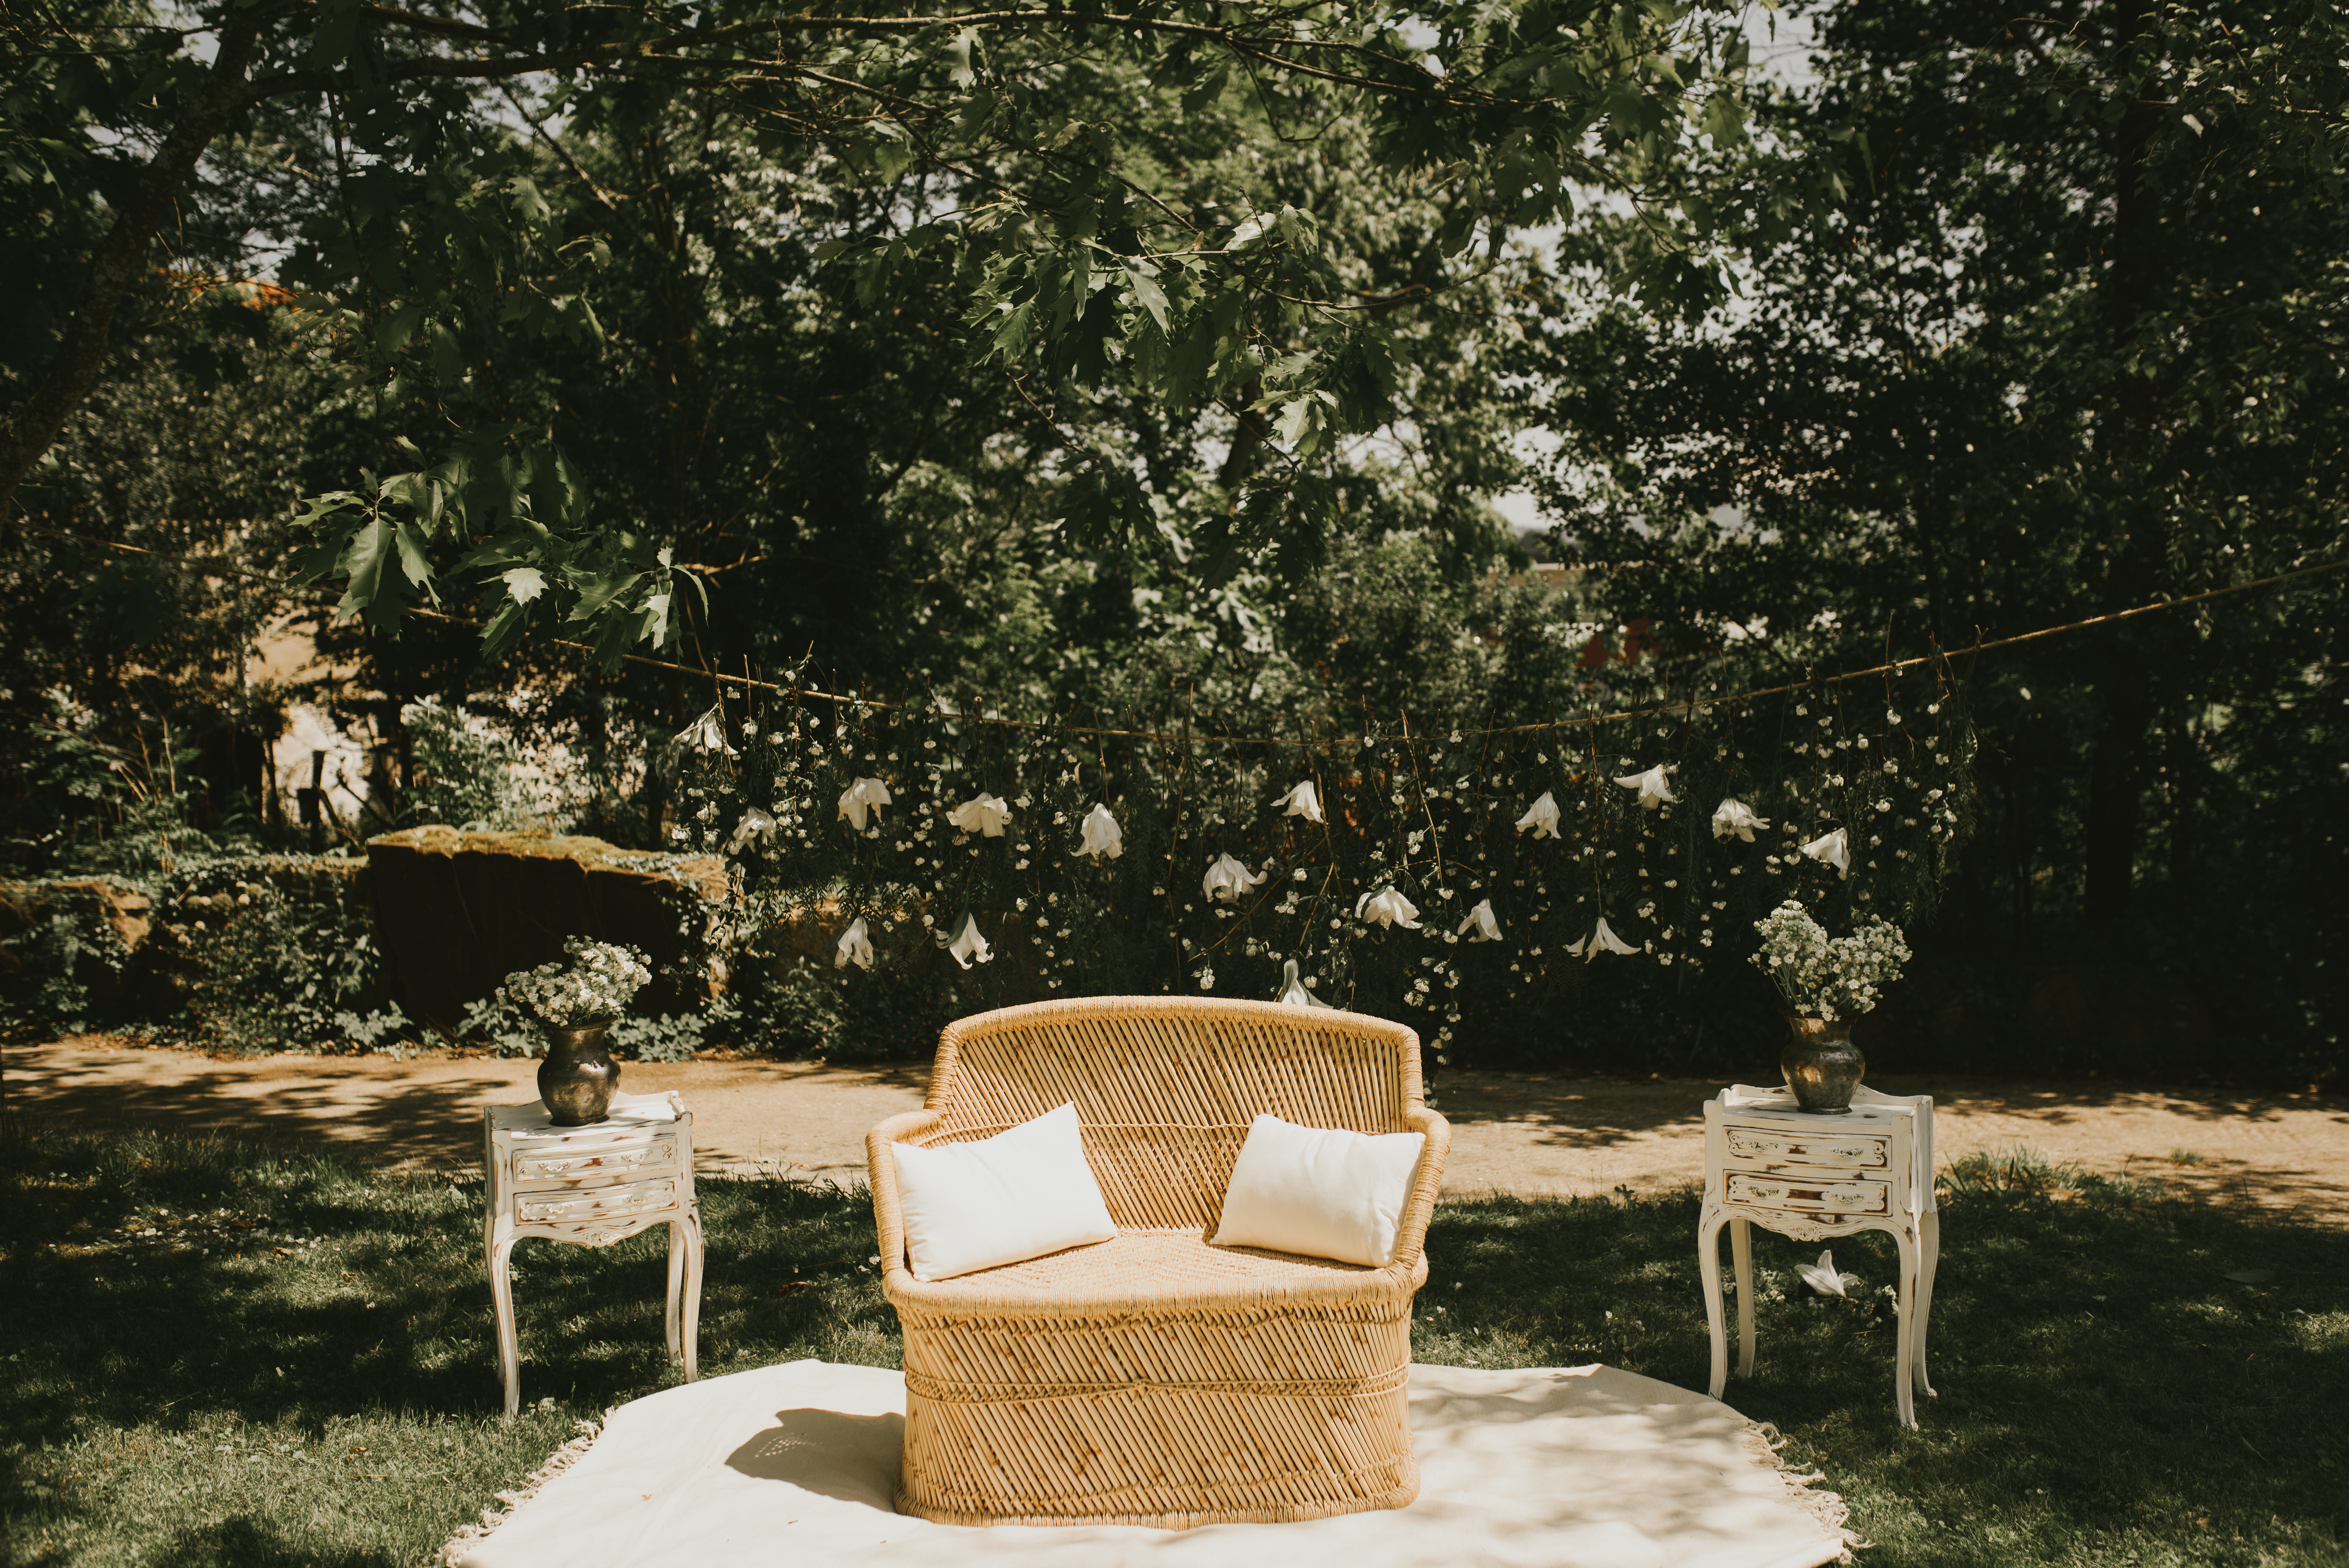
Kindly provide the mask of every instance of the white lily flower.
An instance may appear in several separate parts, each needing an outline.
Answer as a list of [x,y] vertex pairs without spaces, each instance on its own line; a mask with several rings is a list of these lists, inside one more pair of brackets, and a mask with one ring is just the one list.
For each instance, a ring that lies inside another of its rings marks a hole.
[[843,968],[852,962],[868,972],[873,968],[875,955],[864,918],[860,916],[852,921],[838,943],[834,961],[835,968]]
[[1284,816],[1303,816],[1309,823],[1323,824],[1326,820],[1314,780],[1308,779],[1300,782],[1272,804],[1285,808]]
[[1712,816],[1713,833],[1716,840],[1725,840],[1733,834],[1744,842],[1753,842],[1754,829],[1768,830],[1771,820],[1758,815],[1748,806],[1733,799],[1724,799]]
[[977,926],[975,914],[967,913],[960,930],[948,947],[948,952],[959,967],[968,969],[974,959],[982,964],[991,962],[991,949]]
[[1796,1272],[1803,1282],[1822,1295],[1847,1297],[1848,1289],[1862,1284],[1858,1275],[1836,1271],[1830,1250],[1822,1252],[1816,1264],[1795,1264]]
[[861,832],[866,828],[868,809],[890,804],[893,797],[882,780],[873,778],[859,778],[839,798],[839,816],[850,820],[854,829]]
[[719,711],[714,708],[700,717],[675,738],[679,744],[705,753],[720,751],[731,758],[740,753],[728,743]]
[[1500,925],[1488,898],[1474,905],[1457,929],[1459,934],[1467,935],[1472,942],[1488,942],[1500,940]]
[[1246,865],[1226,852],[1209,864],[1203,877],[1203,892],[1209,900],[1236,904],[1251,888],[1268,880],[1264,874],[1251,872]]
[[1823,863],[1836,866],[1842,880],[1847,880],[1850,867],[1850,858],[1847,837],[1845,830],[1837,829],[1799,848],[1801,853]]
[[1665,765],[1660,764],[1641,773],[1615,779],[1619,785],[1636,791],[1640,808],[1647,810],[1657,810],[1661,804],[1674,802],[1679,799],[1669,790]]
[[1535,839],[1560,837],[1557,830],[1560,814],[1552,792],[1545,790],[1532,804],[1526,815],[1516,823],[1517,830],[1522,831],[1529,827],[1533,828]]
[[1389,928],[1397,927],[1411,930],[1422,929],[1417,918],[1420,912],[1407,898],[1395,889],[1389,887],[1373,893],[1366,892],[1359,899],[1355,913],[1358,920]]
[[1081,823],[1082,838],[1077,855],[1118,859],[1122,854],[1123,830],[1104,803],[1097,803]]
[[754,838],[763,844],[770,841],[777,827],[776,820],[762,809],[753,806],[749,808],[733,830],[726,846],[728,855],[739,855]]
[[1583,957],[1587,963],[1604,952],[1625,955],[1636,955],[1643,950],[1626,943],[1614,933],[1603,915],[1598,921],[1594,931],[1587,941],[1570,944],[1568,951]]
[[947,811],[947,819],[953,827],[963,832],[978,832],[988,838],[1002,837],[1004,824],[1012,813],[1012,806],[1001,798],[983,794]]
[[1299,977],[1298,961],[1292,958],[1285,961],[1281,990],[1276,999],[1285,1005],[1329,1009],[1332,1006],[1321,999],[1303,985]]

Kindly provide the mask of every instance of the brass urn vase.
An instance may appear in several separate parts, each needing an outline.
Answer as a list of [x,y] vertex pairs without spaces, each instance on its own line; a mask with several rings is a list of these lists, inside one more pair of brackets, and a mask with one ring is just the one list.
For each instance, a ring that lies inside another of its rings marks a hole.
[[1788,1019],[1793,1037],[1781,1056],[1781,1072],[1803,1112],[1835,1114],[1847,1112],[1854,1091],[1861,1083],[1866,1068],[1865,1056],[1852,1039],[1852,1019],[1829,1020],[1806,1015],[1790,1015]]
[[565,1127],[585,1126],[605,1119],[621,1073],[604,1043],[614,1021],[608,1019],[584,1025],[545,1027],[549,1048],[536,1073],[540,1096],[554,1125]]

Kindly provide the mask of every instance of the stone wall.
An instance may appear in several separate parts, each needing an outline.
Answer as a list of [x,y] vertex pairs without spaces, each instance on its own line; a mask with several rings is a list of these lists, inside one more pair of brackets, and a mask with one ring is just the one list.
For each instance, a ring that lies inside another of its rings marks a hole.
[[[491,994],[508,973],[562,958],[564,938],[576,934],[635,946],[650,954],[657,974],[706,955],[709,904],[725,894],[724,863],[715,856],[694,860],[626,851],[595,838],[471,831],[429,825],[381,835],[367,843],[379,939],[397,975],[398,1000],[411,1016],[453,1031],[468,1004]],[[716,981],[705,965],[696,979],[664,981],[637,1002],[638,1012],[677,1011],[707,998]]]

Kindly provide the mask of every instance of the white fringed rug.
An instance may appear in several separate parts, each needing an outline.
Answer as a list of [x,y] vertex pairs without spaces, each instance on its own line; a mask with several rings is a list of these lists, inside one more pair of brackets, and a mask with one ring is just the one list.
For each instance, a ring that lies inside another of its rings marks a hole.
[[447,1558],[455,1568],[908,1568],[1011,1562],[1046,1568],[1816,1568],[1845,1554],[1841,1504],[1777,1468],[1764,1433],[1725,1405],[1682,1388],[1605,1367],[1490,1370],[1413,1365],[1410,1403],[1423,1491],[1412,1507],[1297,1523],[1216,1525],[1177,1533],[1136,1527],[951,1527],[897,1514],[891,1504],[902,1446],[903,1377],[895,1371],[802,1360],[677,1387],[612,1410],[599,1434],[577,1440],[492,1528],[450,1542]]

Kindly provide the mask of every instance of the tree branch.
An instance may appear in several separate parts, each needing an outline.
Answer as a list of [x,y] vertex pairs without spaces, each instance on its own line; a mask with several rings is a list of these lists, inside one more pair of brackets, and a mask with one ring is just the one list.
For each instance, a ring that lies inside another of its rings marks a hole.
[[11,409],[5,432],[0,434],[0,517],[5,517],[23,480],[55,440],[67,417],[91,391],[108,351],[111,326],[131,282],[143,269],[155,235],[212,140],[249,101],[245,78],[263,26],[276,7],[268,0],[231,10],[211,70],[143,171],[111,226],[93,252],[84,291],[46,372],[31,392]]

